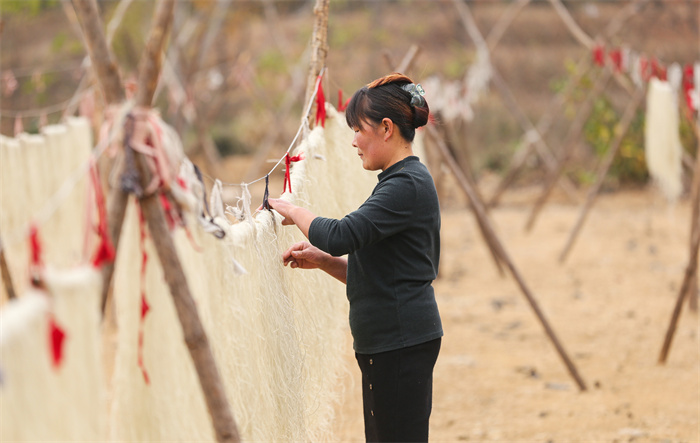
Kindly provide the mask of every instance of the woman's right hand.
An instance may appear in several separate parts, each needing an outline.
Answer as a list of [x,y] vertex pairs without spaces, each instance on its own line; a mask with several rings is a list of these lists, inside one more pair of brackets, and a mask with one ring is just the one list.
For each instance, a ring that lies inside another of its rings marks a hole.
[[283,261],[285,266],[289,264],[291,268],[310,269],[322,268],[322,266],[328,259],[330,255],[307,242],[298,242],[291,246],[288,250],[283,253]]

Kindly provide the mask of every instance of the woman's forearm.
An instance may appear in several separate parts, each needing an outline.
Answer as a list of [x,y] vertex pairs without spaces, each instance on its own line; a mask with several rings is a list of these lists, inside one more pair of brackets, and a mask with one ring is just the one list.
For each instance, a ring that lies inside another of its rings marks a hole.
[[325,261],[321,267],[321,269],[333,277],[345,284],[347,283],[347,258],[343,257],[335,257],[329,255],[329,258]]
[[311,223],[316,217],[312,212],[304,208],[298,207],[294,207],[290,212],[290,217],[295,225],[299,228],[306,238],[308,238],[309,229]]

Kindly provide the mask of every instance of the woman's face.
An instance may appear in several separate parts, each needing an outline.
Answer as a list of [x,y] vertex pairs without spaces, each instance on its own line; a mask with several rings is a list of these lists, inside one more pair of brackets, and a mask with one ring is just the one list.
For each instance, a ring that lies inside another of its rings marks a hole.
[[352,144],[352,146],[356,148],[361,159],[363,168],[367,170],[374,171],[379,169],[384,170],[388,161],[386,149],[384,141],[384,126],[380,124],[376,128],[363,121],[361,127],[353,127],[355,134]]

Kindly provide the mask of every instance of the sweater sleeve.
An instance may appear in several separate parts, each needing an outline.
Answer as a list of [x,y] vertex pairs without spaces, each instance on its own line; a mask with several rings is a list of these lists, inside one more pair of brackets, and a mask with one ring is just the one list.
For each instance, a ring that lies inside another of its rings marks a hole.
[[334,256],[341,256],[355,251],[366,245],[375,243],[404,229],[415,207],[416,191],[416,184],[409,174],[397,173],[384,182],[378,184],[370,197],[357,210],[352,212],[341,219],[334,219],[318,217],[312,221],[309,231],[309,239],[312,244],[322,250]]

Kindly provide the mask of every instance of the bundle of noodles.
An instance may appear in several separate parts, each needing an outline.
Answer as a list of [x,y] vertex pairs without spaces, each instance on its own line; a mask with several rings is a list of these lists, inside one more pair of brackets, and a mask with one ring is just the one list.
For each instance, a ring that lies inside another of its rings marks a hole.
[[[336,383],[341,366],[344,338],[347,328],[347,305],[343,285],[320,271],[298,271],[283,267],[281,253],[302,236],[295,228],[284,227],[272,212],[264,211],[239,223],[222,222],[226,235],[220,240],[205,232],[196,223],[188,222],[191,239],[183,229],[175,232],[176,246],[217,362],[238,427],[244,440],[265,441],[294,440],[317,440],[329,437]],[[119,330],[109,437],[120,440],[213,440],[211,425],[191,359],[184,344],[182,331],[150,241],[145,241],[145,251],[149,257],[142,282],[137,277],[141,272],[140,230],[135,212],[130,205],[117,259],[114,291]],[[296,150],[304,153],[304,160],[294,164],[291,172],[292,192],[282,196],[319,214],[339,217],[357,207],[368,196],[376,182],[376,174],[363,171],[351,144],[352,134],[341,117],[331,109],[326,128],[316,127]],[[140,293],[143,289],[149,308],[147,315],[142,316]],[[143,333],[142,345],[139,339],[140,329]]]
[[682,194],[682,148],[679,135],[679,119],[677,103],[673,90],[669,83],[652,77],[648,86],[646,109],[645,144],[645,157],[649,173],[664,195],[670,201],[674,201]]
[[[83,262],[86,226],[86,198],[88,182],[84,168],[92,150],[91,131],[88,120],[81,118],[69,118],[65,124],[45,126],[40,135],[21,134],[16,138],[0,137],[0,229],[6,249],[5,255],[18,293],[23,292],[29,280],[27,266],[29,259],[28,243],[22,238],[31,222],[40,222],[44,257],[47,263],[65,269]],[[43,220],[36,220],[37,215],[49,217]]]
[[[22,296],[7,303],[0,314],[0,367],[2,371],[2,382],[0,388],[0,441],[99,441],[105,431],[102,410],[103,394],[100,362],[99,299],[101,280],[99,272],[90,267],[64,271],[47,272],[45,277],[46,291],[30,289]],[[64,340],[57,340],[62,335]]]

